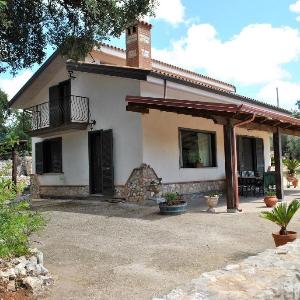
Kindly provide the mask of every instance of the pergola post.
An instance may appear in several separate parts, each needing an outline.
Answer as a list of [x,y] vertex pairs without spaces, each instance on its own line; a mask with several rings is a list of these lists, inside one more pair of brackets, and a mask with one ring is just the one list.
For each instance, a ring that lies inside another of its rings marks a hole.
[[273,144],[274,152],[275,168],[276,188],[276,194],[279,201],[282,201],[284,196],[283,187],[283,174],[282,169],[283,171],[282,162],[282,154],[281,133],[279,128],[277,128],[277,129],[273,134]]
[[235,144],[235,132],[233,124],[228,119],[228,123],[223,126],[224,134],[224,139],[225,161],[226,184],[227,209],[228,212],[237,212],[237,203],[238,199],[236,199],[236,185],[237,183],[235,177],[236,176],[235,171],[235,163],[236,157]]

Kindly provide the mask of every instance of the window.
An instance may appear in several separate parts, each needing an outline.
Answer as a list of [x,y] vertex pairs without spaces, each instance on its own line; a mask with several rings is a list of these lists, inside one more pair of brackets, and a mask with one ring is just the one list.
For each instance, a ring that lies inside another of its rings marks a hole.
[[62,138],[54,138],[56,139],[51,139],[43,141],[35,144],[35,150],[36,170],[36,174],[51,173],[62,173]]
[[215,133],[184,129],[180,129],[181,160],[180,158],[182,168],[191,168],[212,167],[216,167],[216,135]]

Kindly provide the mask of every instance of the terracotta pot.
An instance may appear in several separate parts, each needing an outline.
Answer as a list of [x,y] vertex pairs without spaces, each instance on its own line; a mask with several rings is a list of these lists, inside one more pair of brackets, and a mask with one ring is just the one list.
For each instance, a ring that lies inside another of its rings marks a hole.
[[276,247],[278,247],[282,245],[284,245],[289,242],[292,242],[297,239],[297,232],[292,231],[288,231],[288,234],[286,235],[280,235],[280,232],[272,233]]
[[266,196],[264,199],[264,201],[267,207],[272,207],[276,205],[278,201],[277,197],[275,196]]

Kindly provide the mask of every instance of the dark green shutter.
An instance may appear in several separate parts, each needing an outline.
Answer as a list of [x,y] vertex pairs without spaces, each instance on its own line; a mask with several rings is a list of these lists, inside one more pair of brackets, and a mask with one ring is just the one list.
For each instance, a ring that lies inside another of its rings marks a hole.
[[62,171],[62,139],[60,138],[56,139],[51,140],[50,144],[51,150],[51,172],[56,173],[61,173]]
[[265,169],[264,151],[264,144],[263,139],[259,138],[256,138],[255,141],[256,159],[256,172],[260,174],[261,175],[264,173]]
[[37,142],[39,143],[35,143],[35,158],[36,174],[43,174],[44,170],[43,159],[43,142]]
[[113,132],[110,128],[110,130],[106,130],[102,131],[102,184],[103,192],[105,193],[109,193],[113,192],[114,186],[114,176],[113,155]]
[[49,88],[49,108],[50,122],[50,126],[53,127],[61,125],[63,122],[63,108],[61,98],[61,93],[59,85],[57,85]]

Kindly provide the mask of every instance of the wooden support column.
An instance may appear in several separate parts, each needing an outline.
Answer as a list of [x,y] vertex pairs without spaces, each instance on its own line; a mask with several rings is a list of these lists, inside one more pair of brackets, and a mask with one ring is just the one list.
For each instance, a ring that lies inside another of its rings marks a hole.
[[227,212],[236,212],[237,210],[237,202],[235,190],[235,177],[234,179],[235,173],[234,167],[235,155],[236,151],[234,150],[235,144],[235,137],[234,128],[232,124],[229,119],[227,124],[223,126],[224,134],[224,139],[225,161],[226,184],[227,209]]
[[274,154],[276,179],[276,194],[279,201],[282,201],[284,196],[283,189],[283,180],[282,153],[281,134],[279,127],[273,134],[273,140]]

